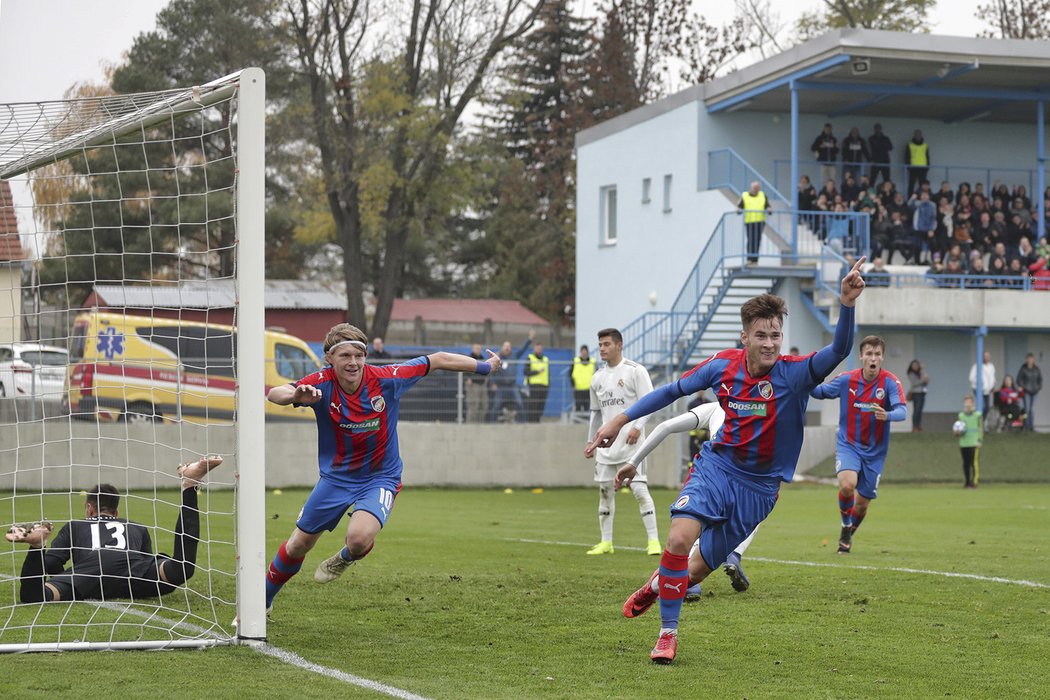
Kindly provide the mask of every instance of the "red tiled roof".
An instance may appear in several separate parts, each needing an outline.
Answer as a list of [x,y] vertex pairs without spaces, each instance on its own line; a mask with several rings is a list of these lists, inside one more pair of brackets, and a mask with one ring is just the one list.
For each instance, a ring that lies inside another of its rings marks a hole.
[[545,327],[550,326],[548,322],[516,301],[506,300],[472,299],[396,299],[393,304],[392,321],[410,321],[420,316],[425,321],[433,321],[457,323],[482,323],[489,318],[495,323],[506,323]]
[[25,258],[18,232],[18,226],[9,183],[5,181],[0,181],[0,261],[17,261]]

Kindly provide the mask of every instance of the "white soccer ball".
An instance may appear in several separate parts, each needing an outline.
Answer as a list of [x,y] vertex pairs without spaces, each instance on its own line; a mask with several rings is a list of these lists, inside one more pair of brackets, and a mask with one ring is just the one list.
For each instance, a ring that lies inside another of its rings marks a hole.
[[967,430],[967,426],[962,420],[958,420],[953,423],[952,428],[953,433],[958,436],[963,435]]

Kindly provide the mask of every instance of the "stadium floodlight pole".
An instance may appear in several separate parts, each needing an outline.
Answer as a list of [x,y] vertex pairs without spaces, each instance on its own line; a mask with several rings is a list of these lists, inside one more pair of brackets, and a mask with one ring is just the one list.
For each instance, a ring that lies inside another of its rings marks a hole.
[[237,278],[238,374],[237,409],[237,461],[239,474],[237,494],[237,578],[238,639],[246,641],[262,641],[266,636],[265,597],[265,441],[259,438],[264,435],[265,409],[263,395],[265,380],[264,228],[265,208],[265,73],[257,67],[241,71],[237,131],[238,148],[236,210],[238,240]]

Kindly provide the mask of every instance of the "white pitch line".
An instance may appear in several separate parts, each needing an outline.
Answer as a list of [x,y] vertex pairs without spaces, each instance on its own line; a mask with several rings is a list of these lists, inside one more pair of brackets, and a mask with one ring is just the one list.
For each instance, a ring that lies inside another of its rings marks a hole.
[[258,652],[275,658],[285,663],[340,681],[397,698],[405,700],[429,700],[428,698],[391,686],[308,661],[293,652],[264,643],[252,646]]
[[922,574],[953,578],[960,578],[1038,588],[1050,589],[1050,584],[1027,580],[954,572],[950,572],[902,567],[882,567],[866,565],[845,565],[817,562],[809,562],[790,560],[782,560],[770,558],[751,556],[748,560],[801,566],[835,568],[877,571],[889,571],[905,573]]
[[[891,571],[895,572],[930,575],[953,578],[959,578],[1037,588],[1050,589],[1050,584],[1027,580],[1022,580],[966,573],[950,572],[902,567],[883,567],[867,565],[847,565],[822,562],[811,562],[791,560],[783,560],[771,558],[752,556],[748,556],[747,560],[798,566],[877,571]],[[503,538],[507,541],[552,545],[558,545],[580,547],[588,547],[592,545],[584,543],[518,538]],[[616,548],[633,551],[644,551],[643,547],[618,547]]]
[[[428,698],[385,684],[310,662],[293,652],[265,643],[250,645],[253,650],[299,668],[340,681],[404,700],[430,700]],[[121,613],[134,615],[147,619],[154,619],[171,624],[172,628],[182,628],[191,630],[207,636],[219,643],[230,643],[231,641],[217,635],[213,632],[188,622],[173,620],[133,608],[129,604],[97,601],[80,601]],[[0,581],[14,581],[16,577],[0,573]]]

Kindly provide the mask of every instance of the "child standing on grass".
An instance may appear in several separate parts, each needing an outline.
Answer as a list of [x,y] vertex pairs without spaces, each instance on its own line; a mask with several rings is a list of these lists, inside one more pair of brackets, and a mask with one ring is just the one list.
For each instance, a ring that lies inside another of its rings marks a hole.
[[979,448],[983,441],[983,426],[982,413],[975,410],[975,401],[973,397],[968,395],[963,399],[963,410],[958,415],[958,420],[965,424],[966,428],[964,432],[959,435],[959,445],[961,450],[965,483],[964,488],[976,488],[979,480]]

